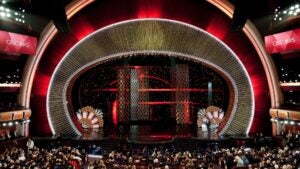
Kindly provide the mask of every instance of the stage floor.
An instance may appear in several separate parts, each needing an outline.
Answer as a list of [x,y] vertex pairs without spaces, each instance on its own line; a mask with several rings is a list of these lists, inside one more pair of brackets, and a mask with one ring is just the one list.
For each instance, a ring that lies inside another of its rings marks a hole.
[[173,139],[182,138],[191,138],[199,140],[218,140],[222,139],[217,133],[213,132],[204,132],[199,128],[194,128],[190,125],[178,125],[174,127],[168,128],[160,128],[156,126],[148,125],[128,125],[126,126],[120,126],[116,128],[111,128],[107,130],[103,129],[91,130],[84,130],[83,135],[79,138],[85,140],[100,140],[110,138],[121,138],[126,139],[130,143],[146,143],[144,144],[151,143],[165,143],[172,142]]

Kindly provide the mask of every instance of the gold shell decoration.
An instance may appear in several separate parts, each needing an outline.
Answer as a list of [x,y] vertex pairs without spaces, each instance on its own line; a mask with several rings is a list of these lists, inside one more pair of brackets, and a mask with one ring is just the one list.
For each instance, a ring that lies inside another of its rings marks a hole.
[[103,116],[103,112],[99,109],[95,109],[91,106],[87,106],[80,109],[76,112],[77,118],[81,124],[84,129],[93,129],[102,128],[104,124]]

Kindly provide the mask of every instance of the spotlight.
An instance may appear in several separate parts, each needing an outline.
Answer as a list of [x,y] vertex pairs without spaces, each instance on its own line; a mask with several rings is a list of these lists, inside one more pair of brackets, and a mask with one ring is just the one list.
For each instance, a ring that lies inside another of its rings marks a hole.
[[290,121],[290,124],[293,125],[296,123],[294,121]]
[[13,124],[13,122],[9,122],[8,125],[8,126],[12,126]]
[[5,123],[1,124],[4,126],[7,126],[7,124]]

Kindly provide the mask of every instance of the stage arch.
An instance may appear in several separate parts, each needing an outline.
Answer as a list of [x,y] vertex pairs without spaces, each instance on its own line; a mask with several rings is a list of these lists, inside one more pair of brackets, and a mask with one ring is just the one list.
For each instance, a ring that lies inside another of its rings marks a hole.
[[120,57],[127,57],[135,53],[158,54],[166,54],[176,56],[184,57],[204,63],[221,74],[226,79],[230,82],[234,94],[231,103],[232,107],[227,113],[231,114],[228,119],[220,134],[247,134],[251,125],[254,112],[254,96],[249,76],[244,66],[236,55],[222,42],[210,34],[200,29],[188,24],[176,21],[161,19],[138,19],[121,22],[111,25],[96,31],[82,40],[73,47],[67,53],[57,66],[51,78],[50,85],[47,96],[47,111],[49,123],[53,134],[58,133],[65,135],[81,135],[80,131],[76,128],[70,114],[68,107],[67,96],[68,88],[73,77],[88,67],[90,67],[100,62]]
[[[46,106],[45,101],[50,79],[53,73],[54,67],[60,60],[67,50],[68,50],[76,43],[87,35],[102,27],[121,21],[137,18],[167,18],[180,21],[194,25],[203,29],[220,39],[229,46],[234,51],[244,64],[250,76],[253,86],[255,98],[255,112],[254,121],[250,132],[256,132],[264,130],[263,126],[268,119],[268,111],[270,107],[270,101],[272,101],[272,107],[276,106],[274,103],[281,99],[276,94],[276,83],[273,78],[274,71],[269,63],[270,59],[265,55],[259,35],[249,20],[244,29],[245,34],[241,32],[229,32],[228,28],[231,21],[230,16],[233,12],[232,6],[223,8],[227,3],[211,1],[207,2],[194,2],[187,3],[184,1],[178,1],[170,3],[163,1],[158,1],[154,3],[138,3],[135,6],[135,1],[128,4],[110,1],[105,3],[95,2],[92,0],[84,0],[80,1],[75,1],[68,5],[66,10],[73,30],[71,36],[57,32],[51,21],[42,34],[39,43],[37,56],[29,59],[25,68],[27,70],[24,75],[19,99],[20,104],[33,109],[33,123],[34,133],[41,135],[51,132],[47,119]],[[129,11],[125,8],[119,6],[129,6],[134,5]],[[177,10],[177,13],[172,12],[173,8]],[[213,6],[220,8],[223,12]],[[98,5],[95,10],[95,3]],[[225,13],[230,17],[224,16]],[[266,82],[268,79],[269,87]]]

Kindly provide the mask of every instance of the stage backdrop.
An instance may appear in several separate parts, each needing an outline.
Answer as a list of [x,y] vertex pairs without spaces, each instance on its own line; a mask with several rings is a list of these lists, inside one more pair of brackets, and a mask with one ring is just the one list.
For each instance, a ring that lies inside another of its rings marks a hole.
[[76,43],[89,34],[101,28],[114,23],[130,19],[143,18],[164,18],[181,21],[198,27],[212,34],[231,48],[236,54],[245,66],[247,71],[250,76],[253,87],[255,98],[255,113],[250,132],[259,132],[269,130],[265,127],[269,120],[268,110],[270,107],[270,100],[268,90],[267,81],[259,58],[251,44],[242,32],[229,32],[228,28],[230,27],[231,20],[224,14],[216,8],[206,2],[193,0],[189,1],[180,0],[176,1],[163,0],[137,1],[139,0],[123,1],[112,0],[110,1],[97,1],[74,16],[70,21],[72,32],[71,34],[58,33],[56,37],[48,47],[41,61],[34,81],[31,100],[31,107],[33,112],[31,128],[32,135],[46,135],[51,133],[47,118],[46,107],[46,97],[50,79],[56,66],[69,49]]

